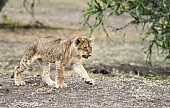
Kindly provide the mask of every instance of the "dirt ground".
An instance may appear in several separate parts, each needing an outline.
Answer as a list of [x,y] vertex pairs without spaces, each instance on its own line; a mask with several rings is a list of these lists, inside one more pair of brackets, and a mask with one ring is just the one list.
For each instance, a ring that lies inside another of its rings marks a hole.
[[70,76],[66,77],[66,82],[69,87],[60,89],[43,91],[42,89],[48,89],[40,80],[40,78],[32,77],[28,77],[24,79],[28,82],[26,86],[16,87],[13,82],[8,75],[1,75],[0,84],[0,107],[5,108],[62,108],[117,108],[155,108],[166,108],[170,107],[170,94],[169,96],[170,88],[170,81],[156,81],[142,80],[131,78],[132,79],[127,78],[107,77],[95,77],[95,85],[91,86],[86,84],[78,77],[74,76]]
[[[170,74],[169,61],[163,61],[165,56],[159,55],[159,56],[154,53],[153,58],[153,68],[151,69],[146,63],[146,56],[144,53],[147,47],[147,41],[141,46],[141,39],[139,36],[139,30],[132,26],[129,27],[123,31],[113,32],[108,30],[113,42],[108,39],[102,30],[96,30],[93,34],[96,38],[93,48],[93,55],[90,59],[82,61],[89,74],[95,81],[95,85],[88,85],[84,83],[82,79],[73,72],[69,65],[66,67],[65,80],[68,86],[67,88],[55,89],[47,87],[41,80],[39,76],[40,68],[35,61],[24,73],[23,77],[26,82],[26,86],[15,87],[13,79],[10,78],[14,68],[19,62],[26,46],[35,39],[47,36],[53,36],[63,38],[65,39],[83,35],[88,36],[89,32],[88,28],[80,28],[79,22],[82,17],[81,11],[86,7],[84,0],[74,0],[70,2],[66,0],[48,0],[44,0],[37,4],[35,11],[35,18],[41,22],[48,25],[57,26],[56,28],[0,28],[0,108],[55,108],[53,107],[62,108],[123,108],[125,107],[130,108],[134,107],[135,108],[166,108],[170,107],[170,84],[169,80],[152,80],[144,79],[138,76],[159,76],[168,77]],[[0,15],[6,14],[9,18],[13,18],[14,21],[18,21],[26,23],[33,23],[35,20],[26,12],[22,6],[22,0],[14,1],[16,0],[11,0],[3,10]],[[125,15],[118,18],[114,17],[108,20],[105,24],[112,24],[118,27],[124,24],[130,20],[129,16]],[[54,77],[54,64],[51,68],[53,79]],[[2,22],[3,18],[0,18],[0,22]],[[125,77],[128,74],[130,78]],[[123,36],[125,32],[127,36]]]

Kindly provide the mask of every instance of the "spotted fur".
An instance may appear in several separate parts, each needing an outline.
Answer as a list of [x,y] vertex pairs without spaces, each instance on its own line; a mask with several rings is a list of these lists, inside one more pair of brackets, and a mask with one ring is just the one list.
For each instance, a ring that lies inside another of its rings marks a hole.
[[[71,62],[72,66],[76,73],[77,73],[84,79],[86,83],[91,84],[95,83],[94,82],[88,75],[86,71],[82,65],[82,58],[87,58],[92,55],[92,44],[94,40],[94,37],[90,38],[84,37],[77,37],[73,39],[64,40],[55,38],[53,37],[45,37],[34,41],[26,47],[24,54],[21,60],[19,65],[15,67],[14,72],[15,85],[20,86],[20,85],[24,85],[26,83],[21,79],[21,75],[24,71],[33,61],[37,59],[42,61],[43,69],[42,75],[41,76],[43,81],[47,83],[50,86],[54,86],[57,88],[61,88],[66,86],[66,84],[64,82],[64,78],[63,74],[65,65]],[[55,63],[56,67],[56,71],[55,80],[54,82],[50,77],[50,65],[51,63]]]

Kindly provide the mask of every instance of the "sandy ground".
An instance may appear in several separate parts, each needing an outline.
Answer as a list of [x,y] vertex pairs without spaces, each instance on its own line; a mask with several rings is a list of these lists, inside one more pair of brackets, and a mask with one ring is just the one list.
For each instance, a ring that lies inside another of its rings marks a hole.
[[[130,78],[122,77],[126,74],[133,74],[133,77],[139,73],[142,75],[148,75],[163,74],[167,76],[169,73],[169,69],[166,63],[162,63],[162,65],[159,65],[160,61],[155,62],[157,68],[150,70],[145,63],[144,56],[139,50],[140,44],[136,43],[128,43],[124,44],[121,42],[112,43],[112,42],[108,40],[96,39],[95,43],[93,47],[93,56],[88,60],[84,60],[83,64],[91,76],[97,82],[93,86],[85,84],[82,79],[75,75],[75,74],[69,66],[69,64],[66,68],[65,77],[65,81],[68,86],[67,88],[57,89],[53,89],[46,86],[37,75],[42,71],[36,62],[31,65],[28,70],[25,71],[23,77],[26,82],[25,86],[18,87],[14,85],[14,81],[10,77],[13,71],[13,69],[19,62],[22,56],[25,47],[33,40],[38,37],[42,37],[46,35],[51,35],[52,34],[57,37],[67,38],[71,35],[72,37],[76,36],[79,32],[64,30],[60,31],[60,30],[28,29],[30,30],[20,29],[11,30],[7,29],[1,29],[0,52],[1,50],[0,63],[0,74],[0,107],[5,108],[55,108],[53,107],[62,108],[123,108],[125,107],[130,108],[135,107],[135,108],[166,107],[170,107],[170,94],[169,96],[170,88],[170,82],[167,80],[149,80],[138,78]],[[57,33],[55,32],[69,34],[64,36],[59,35],[54,35]],[[52,64],[52,76],[54,79],[54,67]],[[111,77],[109,77],[101,74],[107,74]],[[98,73],[96,74],[92,74],[89,72]]]
[[131,107],[140,108],[166,108],[170,107],[170,94],[169,96],[170,88],[170,81],[156,81],[142,80],[131,78],[132,79],[123,78],[111,77],[113,78],[106,77],[102,77],[94,78],[96,82],[95,85],[91,86],[84,83],[79,77],[73,76],[67,76],[65,81],[69,86],[66,88],[52,90],[43,84],[39,78],[35,77],[28,77],[24,79],[28,82],[26,86],[16,87],[10,79],[8,75],[1,75],[0,84],[0,107],[7,108],[48,108],[55,108],[53,107],[62,108],[118,108],[133,108]]

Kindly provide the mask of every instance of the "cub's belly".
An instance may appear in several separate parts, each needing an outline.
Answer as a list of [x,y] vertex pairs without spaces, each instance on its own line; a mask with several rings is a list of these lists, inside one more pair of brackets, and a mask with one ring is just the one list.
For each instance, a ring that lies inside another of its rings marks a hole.
[[72,58],[71,57],[67,57],[63,56],[60,54],[56,55],[44,54],[38,54],[37,53],[36,58],[38,58],[45,62],[51,63],[55,63],[56,61],[60,61],[64,66],[70,62]]
[[42,61],[52,63],[56,63],[54,62],[58,59],[53,55],[43,54],[37,54],[36,53],[35,58],[41,59]]

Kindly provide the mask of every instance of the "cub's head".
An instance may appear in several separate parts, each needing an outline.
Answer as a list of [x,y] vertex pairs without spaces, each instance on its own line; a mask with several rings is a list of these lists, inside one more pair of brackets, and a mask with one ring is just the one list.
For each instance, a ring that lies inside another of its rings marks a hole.
[[88,56],[89,58],[92,54],[92,45],[94,41],[95,37],[88,38],[86,37],[77,37],[76,39],[75,37],[75,42],[74,42],[77,52],[84,58],[88,59]]

